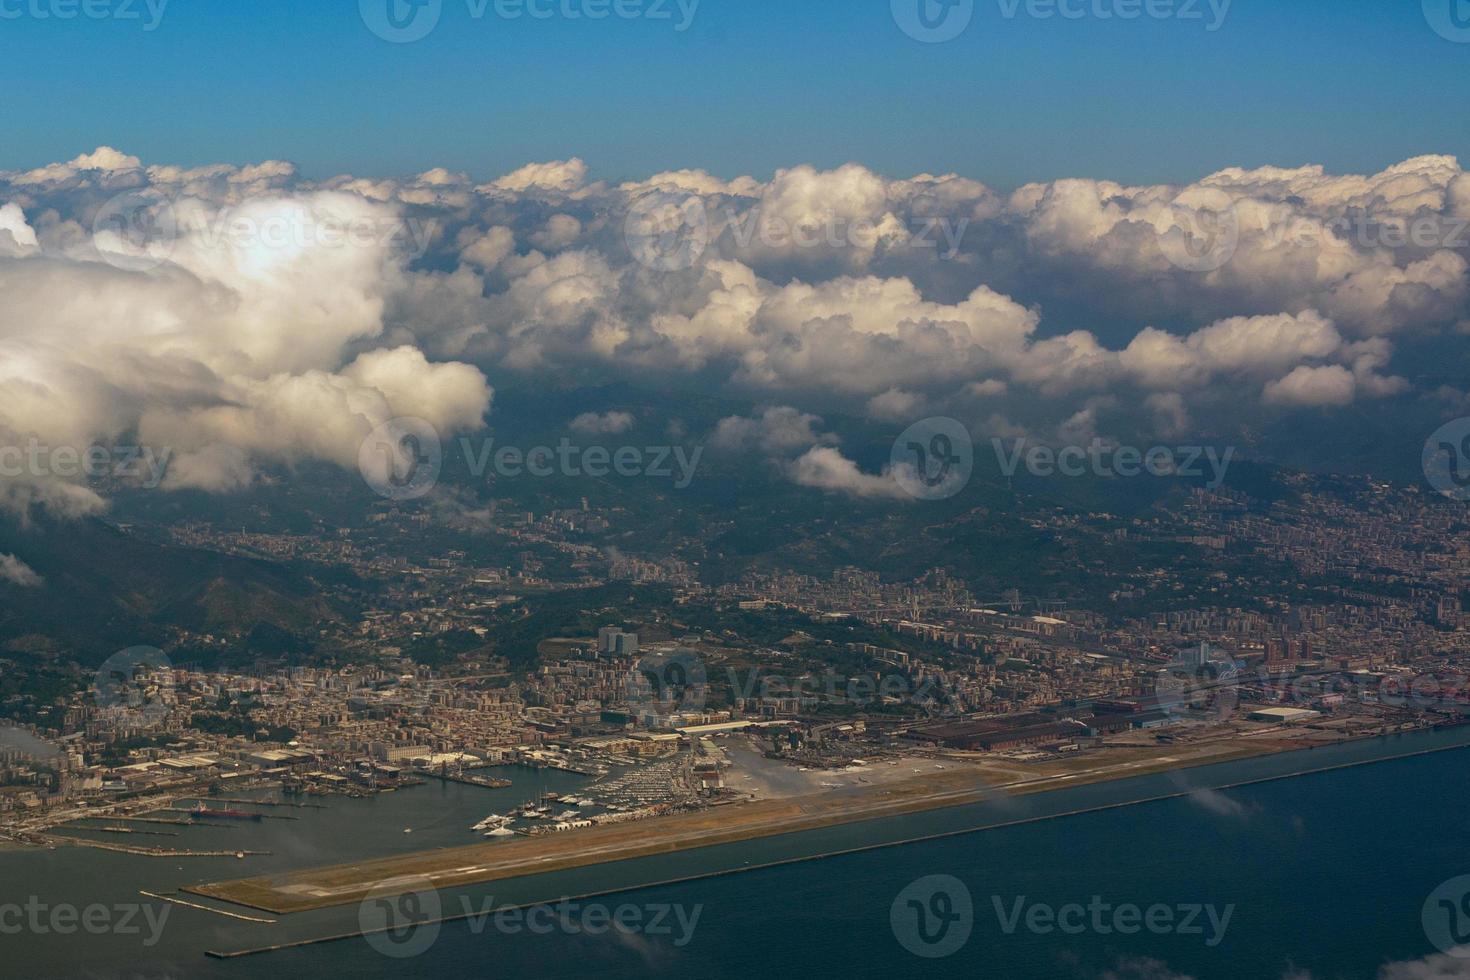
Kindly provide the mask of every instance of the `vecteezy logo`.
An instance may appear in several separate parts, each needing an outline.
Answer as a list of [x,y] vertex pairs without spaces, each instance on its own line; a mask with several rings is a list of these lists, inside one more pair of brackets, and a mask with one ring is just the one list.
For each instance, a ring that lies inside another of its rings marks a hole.
[[141,729],[154,728],[165,720],[171,708],[173,682],[172,663],[163,651],[150,646],[136,646],[121,651],[108,658],[98,670],[94,678],[93,689],[98,706],[103,712],[105,722],[119,727]]
[[420,40],[433,31],[439,22],[442,12],[442,0],[359,0],[359,9],[362,20],[372,33],[391,43],[408,43]]
[[1212,272],[1224,267],[1233,257],[1238,246],[1240,229],[1238,216],[1233,199],[1222,191],[1210,188],[1188,190],[1170,202],[1168,226],[1157,231],[1161,251],[1170,263],[1183,270],[1194,272]]
[[955,496],[968,485],[974,466],[974,445],[968,430],[963,424],[951,418],[933,417],[910,426],[895,442],[892,449],[889,472],[903,490],[917,499],[938,500]]
[[398,417],[387,421],[375,428],[361,444],[358,459],[360,472],[367,483],[377,494],[391,500],[403,501],[421,498],[431,492],[436,485],[443,467],[443,445],[437,429],[425,419],[413,417]]
[[374,949],[386,956],[400,959],[414,957],[427,951],[437,940],[441,927],[442,903],[437,890],[428,878],[421,876],[405,876],[380,882],[365,896],[359,907],[359,923],[363,936]]
[[637,715],[651,712],[661,715],[701,711],[706,704],[708,693],[707,673],[702,660],[694,650],[678,649],[668,653],[652,653],[645,656],[634,666],[627,679],[627,698],[630,709]]
[[964,32],[971,22],[974,12],[974,0],[891,0],[891,12],[896,23],[907,35],[922,43],[940,43],[952,40]]
[[157,194],[148,192],[130,192],[110,199],[98,210],[93,219],[93,243],[103,261],[120,269],[137,272],[149,271],[166,263],[172,255],[178,236],[177,218],[171,202]]
[[890,910],[890,922],[894,936],[905,949],[917,956],[928,959],[940,959],[954,954],[968,942],[974,923],[973,899],[967,886],[957,878],[947,875],[933,875],[916,880],[903,889],[895,899]]
[[1160,710],[1175,716],[1217,721],[1227,720],[1233,716],[1239,703],[1240,664],[1226,653],[1205,642],[1179,653],[1159,674],[1156,681],[1156,693]]
[[1423,0],[1423,10],[1429,25],[1440,35],[1448,40],[1458,43],[1470,43],[1470,0]]
[[1470,418],[1463,418],[1447,423],[1430,436],[1425,445],[1422,458],[1423,470],[1429,482],[1441,495],[1460,501],[1470,501]]
[[1442,952],[1458,959],[1470,959],[1470,874],[1445,881],[1433,891],[1426,900],[1422,909],[1422,923],[1426,937]]
[[710,245],[710,223],[707,209],[702,199],[696,195],[656,191],[643,196],[630,205],[624,224],[624,237],[635,260],[649,269],[666,272],[691,269]]

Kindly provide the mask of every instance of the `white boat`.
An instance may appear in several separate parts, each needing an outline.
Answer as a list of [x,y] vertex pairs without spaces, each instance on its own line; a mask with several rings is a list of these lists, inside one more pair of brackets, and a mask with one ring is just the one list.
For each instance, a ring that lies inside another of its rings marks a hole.
[[513,836],[516,832],[506,827],[502,826],[489,831],[483,835],[486,837],[496,837]]

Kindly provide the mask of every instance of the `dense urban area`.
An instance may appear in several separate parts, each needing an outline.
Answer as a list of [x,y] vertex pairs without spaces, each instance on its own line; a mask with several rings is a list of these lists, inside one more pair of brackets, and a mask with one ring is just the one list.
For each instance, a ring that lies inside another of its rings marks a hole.
[[[1267,505],[1232,490],[1193,490],[1139,518],[1038,507],[1026,520],[1088,564],[1083,573],[1106,584],[1103,609],[1012,588],[984,596],[941,566],[905,582],[850,565],[819,576],[770,566],[715,585],[702,582],[697,541],[680,542],[667,556],[641,555],[592,543],[618,525],[620,513],[588,506],[542,514],[496,508],[477,528],[515,561],[492,567],[453,548],[421,558],[402,543],[429,532],[440,514],[385,508],[364,527],[332,534],[244,532],[192,521],[170,529],[174,544],[256,559],[305,561],[380,584],[358,618],[321,622],[309,654],[268,656],[236,667],[204,663],[211,650],[239,649],[242,637],[178,628],[164,647],[129,647],[94,672],[44,644],[10,643],[5,664],[51,682],[5,692],[0,826],[11,841],[165,853],[134,842],[161,823],[259,818],[240,790],[283,788],[290,798],[384,792],[432,778],[508,787],[529,771],[557,768],[592,778],[584,797],[548,801],[528,788],[526,804],[475,829],[500,836],[533,835],[751,801],[874,786],[961,766],[992,786],[1028,786],[1051,776],[1092,778],[1457,722],[1470,699],[1462,671],[1470,623],[1459,588],[1470,568],[1462,511],[1435,497],[1365,481],[1345,492],[1311,487]],[[105,831],[115,842],[66,833],[67,829]]]

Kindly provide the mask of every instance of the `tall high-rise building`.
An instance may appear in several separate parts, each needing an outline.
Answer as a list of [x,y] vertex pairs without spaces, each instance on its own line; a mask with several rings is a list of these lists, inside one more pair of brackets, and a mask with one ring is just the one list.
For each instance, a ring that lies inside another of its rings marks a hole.
[[600,654],[612,656],[636,656],[638,649],[638,637],[636,633],[628,632],[616,627],[604,627],[599,631],[598,642],[598,650]]
[[1202,642],[1197,646],[1191,646],[1180,652],[1179,659],[1184,666],[1197,668],[1202,667],[1209,663],[1214,651],[1208,642]]

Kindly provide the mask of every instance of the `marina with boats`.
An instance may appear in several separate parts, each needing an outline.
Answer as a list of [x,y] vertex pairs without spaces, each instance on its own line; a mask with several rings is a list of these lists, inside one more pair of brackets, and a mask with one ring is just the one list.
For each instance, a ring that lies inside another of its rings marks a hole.
[[703,806],[692,778],[691,757],[685,752],[650,763],[613,767],[599,766],[601,777],[578,792],[560,793],[547,790],[504,814],[492,813],[471,827],[471,831],[487,837],[536,836],[641,819]]

